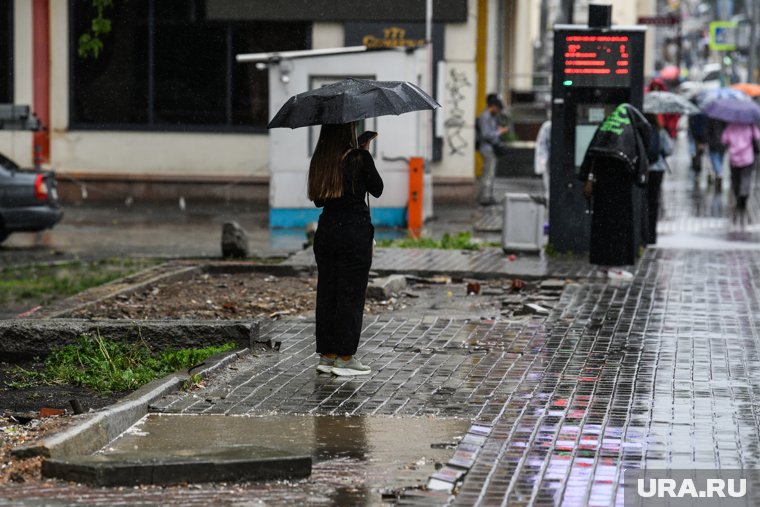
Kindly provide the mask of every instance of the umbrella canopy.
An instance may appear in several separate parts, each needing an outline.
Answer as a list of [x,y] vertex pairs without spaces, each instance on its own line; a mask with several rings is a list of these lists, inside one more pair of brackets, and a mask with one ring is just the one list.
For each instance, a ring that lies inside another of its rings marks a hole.
[[705,110],[705,114],[711,118],[720,120],[729,123],[734,123],[751,124],[760,123],[760,106],[751,101],[732,99],[718,99],[711,102]]
[[751,97],[756,97],[760,96],[760,84],[750,83],[737,83],[732,85],[731,84],[731,88],[739,90]]
[[343,124],[367,118],[388,115],[398,115],[409,112],[423,110],[431,110],[441,106],[438,102],[414,84],[402,81],[378,81],[350,78],[293,96],[286,102],[269,123],[268,128],[288,127],[295,128],[313,125],[330,124]]
[[699,108],[684,97],[670,92],[662,91],[653,91],[645,94],[643,104],[643,112],[647,113],[662,114],[667,113],[690,114],[695,114],[700,112]]
[[680,71],[679,67],[673,65],[669,65],[664,67],[660,70],[658,74],[661,79],[669,81],[676,80],[680,77]]
[[706,90],[697,94],[697,105],[704,111],[713,101],[721,99],[732,99],[749,102],[751,100],[749,96],[740,90],[733,88],[723,87],[721,88]]

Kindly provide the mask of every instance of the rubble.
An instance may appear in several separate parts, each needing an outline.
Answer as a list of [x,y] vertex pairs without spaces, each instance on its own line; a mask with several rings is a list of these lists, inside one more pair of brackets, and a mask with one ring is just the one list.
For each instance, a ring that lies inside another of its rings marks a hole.
[[249,256],[248,236],[244,229],[235,221],[223,223],[222,238],[221,242],[222,254],[223,258],[245,258]]

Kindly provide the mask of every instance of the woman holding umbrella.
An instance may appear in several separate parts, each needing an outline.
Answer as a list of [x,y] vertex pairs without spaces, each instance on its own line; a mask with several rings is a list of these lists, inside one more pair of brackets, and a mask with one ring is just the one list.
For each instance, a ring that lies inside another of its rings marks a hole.
[[[722,134],[727,122],[732,121],[733,116],[724,116],[725,108],[720,104],[733,106],[727,111],[731,112],[735,106],[742,110],[742,103],[746,105],[752,102],[750,97],[738,89],[725,87],[701,92],[696,96],[697,105],[705,112],[707,117],[705,133],[712,172],[708,173],[708,184],[715,180],[715,191],[722,192],[722,171],[725,151],[725,147],[721,140]],[[712,104],[721,101],[714,109]],[[707,114],[708,109],[712,110],[712,114]]]
[[760,132],[756,125],[760,120],[760,106],[751,101],[724,98],[715,100],[705,107],[705,112],[708,117],[728,123],[721,134],[721,143],[728,148],[732,187],[736,202],[733,219],[735,223],[738,215],[740,219],[743,226],[746,219],[746,206],[750,191],[751,183],[751,175],[755,159],[754,142],[760,139]]
[[[365,197],[368,193],[377,198],[383,193],[383,182],[367,149],[357,149],[355,124],[322,125],[316,148],[311,160],[308,175],[308,198],[323,209],[314,240],[314,251],[319,273],[317,291],[316,318],[316,332],[317,352],[320,356],[317,371],[341,375],[362,375],[370,373],[370,368],[355,358],[361,332],[365,297],[372,257],[374,231]],[[369,148],[369,141],[361,146]]]
[[369,195],[380,197],[384,185],[368,149],[375,132],[365,132],[357,141],[356,122],[368,118],[434,109],[441,106],[414,83],[399,81],[382,81],[348,78],[337,82],[291,96],[269,123],[269,128],[321,125],[321,130],[308,172],[308,197],[318,207],[323,207],[314,240],[314,251],[318,269],[316,313],[316,351],[320,357],[316,371],[344,376],[369,374],[371,369],[354,357],[358,347],[362,326],[364,304],[372,256],[374,232],[369,209]]
[[729,123],[724,130],[721,139],[723,144],[727,146],[731,171],[731,184],[736,203],[733,215],[733,222],[736,223],[738,217],[742,227],[745,226],[747,201],[751,190],[752,175],[755,159],[754,143],[760,141],[760,131],[756,125],[744,123]]

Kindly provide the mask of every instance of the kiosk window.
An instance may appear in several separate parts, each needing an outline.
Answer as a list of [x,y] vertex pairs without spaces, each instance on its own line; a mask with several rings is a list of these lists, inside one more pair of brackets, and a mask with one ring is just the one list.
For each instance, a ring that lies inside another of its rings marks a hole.
[[628,51],[629,37],[625,35],[567,35],[563,42],[563,72],[566,85],[586,87],[629,87],[631,83],[631,77],[629,71],[630,56]]

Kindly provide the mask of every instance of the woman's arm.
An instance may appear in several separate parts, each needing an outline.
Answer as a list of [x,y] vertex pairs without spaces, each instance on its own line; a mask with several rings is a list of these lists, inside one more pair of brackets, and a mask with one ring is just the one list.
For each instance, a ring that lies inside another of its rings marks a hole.
[[374,198],[379,198],[382,194],[384,187],[383,181],[377,170],[372,157],[368,151],[364,150],[357,150],[362,158],[362,164],[366,177],[366,184],[367,190]]

